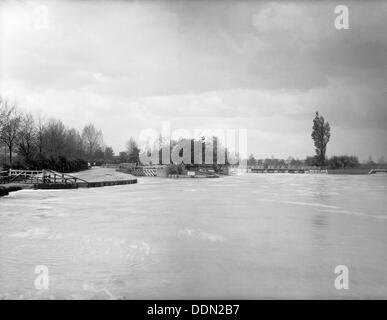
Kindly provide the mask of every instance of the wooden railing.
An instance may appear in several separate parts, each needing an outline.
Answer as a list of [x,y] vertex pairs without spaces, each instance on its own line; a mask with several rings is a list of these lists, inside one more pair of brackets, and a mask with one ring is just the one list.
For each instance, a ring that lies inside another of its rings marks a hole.
[[38,183],[43,180],[42,179],[43,175],[43,171],[23,170],[18,170],[10,169],[8,173],[8,183],[15,183],[19,182],[28,183]]
[[88,183],[87,181],[76,177],[69,174],[61,173],[51,170],[43,170],[39,171],[31,170],[17,170],[11,169],[8,171],[0,171],[0,183],[14,183],[37,184],[75,184],[79,181],[86,183]]
[[8,183],[8,171],[0,171],[0,184],[4,183]]
[[69,183],[73,183],[74,184],[78,182],[76,181],[81,181],[87,183],[88,183],[86,180],[73,176],[69,174],[61,173],[51,170],[43,170],[44,174],[43,175],[43,183],[65,183],[65,184]]

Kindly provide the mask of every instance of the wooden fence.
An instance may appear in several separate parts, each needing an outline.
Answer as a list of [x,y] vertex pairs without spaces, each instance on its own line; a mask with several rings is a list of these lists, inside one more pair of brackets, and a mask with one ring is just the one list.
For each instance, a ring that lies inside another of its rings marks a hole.
[[76,177],[69,174],[61,173],[51,170],[43,170],[39,171],[31,170],[17,170],[11,169],[8,171],[4,171],[0,172],[0,183],[12,183],[35,184],[75,184],[79,181],[86,183],[88,183],[87,181]]

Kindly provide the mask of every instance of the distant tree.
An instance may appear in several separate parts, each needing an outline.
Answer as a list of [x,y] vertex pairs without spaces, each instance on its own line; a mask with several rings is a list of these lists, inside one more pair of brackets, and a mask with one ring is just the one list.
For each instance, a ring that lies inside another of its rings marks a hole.
[[139,163],[139,156],[140,150],[135,140],[131,137],[127,143],[126,146],[128,161],[130,163]]
[[325,165],[325,158],[327,145],[330,139],[331,134],[330,133],[330,126],[328,122],[327,123],[322,115],[321,117],[317,111],[313,122],[312,140],[313,138],[316,154],[317,165],[321,166]]
[[294,167],[298,168],[303,166],[304,164],[305,163],[301,160],[297,159],[292,159],[290,163],[290,166],[294,168]]
[[85,153],[84,148],[83,141],[80,134],[76,129],[72,128],[71,129],[67,129],[65,135],[65,144],[63,145],[63,149],[66,155],[68,156],[81,158],[85,158]]
[[317,161],[316,156],[307,156],[305,160],[304,161],[305,165],[308,166],[317,166],[318,164],[318,159]]
[[100,162],[104,162],[104,158],[105,154],[103,150],[100,148],[99,148],[94,152],[93,159],[95,161]]
[[36,143],[38,150],[39,154],[42,154],[43,151],[44,139],[45,125],[43,119],[40,117],[39,117],[36,128]]
[[63,147],[66,143],[66,128],[64,124],[60,120],[50,119],[47,124],[45,128],[43,137],[44,145],[44,152],[46,155],[56,157],[65,155],[65,151],[64,151]]
[[369,156],[368,161],[366,163],[367,166],[371,167],[375,167],[376,165],[375,161],[373,161],[372,156]]
[[332,156],[327,162],[329,168],[333,169],[352,168],[358,167],[361,165],[360,164],[357,157],[353,156],[349,156],[343,155],[345,156]]
[[9,154],[9,161],[12,165],[13,155],[14,149],[17,144],[17,142],[21,120],[21,116],[15,104],[11,105],[5,100],[0,99],[1,125],[0,140],[3,144],[7,146]]
[[263,164],[265,168],[269,168],[271,165],[271,159],[267,158],[263,160]]
[[257,165],[257,161],[254,156],[255,155],[251,154],[250,155],[247,161],[247,165],[250,166],[255,166]]
[[35,153],[37,136],[37,129],[35,125],[35,122],[31,114],[27,114],[23,116],[22,115],[21,120],[18,141],[18,154],[24,157],[24,162],[28,164],[31,161],[34,154]]
[[8,110],[8,106],[7,108],[8,103],[5,99],[4,101],[0,95],[0,134],[3,127],[6,117],[7,112]]
[[290,156],[285,160],[285,164],[289,166],[292,161],[294,158]]
[[119,153],[119,157],[118,155],[119,161],[120,163],[124,163],[127,162],[128,158],[128,156],[126,152],[122,151],[120,152]]
[[106,147],[104,153],[104,158],[105,162],[109,162],[113,161],[114,157],[114,152],[112,148],[110,147]]
[[91,159],[96,151],[97,150],[102,147],[103,143],[103,135],[101,130],[97,130],[94,125],[90,123],[90,124],[86,125],[83,130],[82,133],[82,139],[84,143],[87,156]]
[[[212,165],[215,170],[219,170],[219,165],[227,164],[227,148],[223,145],[221,139],[217,136],[213,135],[211,136],[203,136],[196,139],[191,139],[191,163],[195,163],[195,144],[201,143],[202,148],[202,158],[201,160],[202,164],[210,164],[211,159],[212,157]],[[218,159],[218,154],[219,156],[219,162]]]

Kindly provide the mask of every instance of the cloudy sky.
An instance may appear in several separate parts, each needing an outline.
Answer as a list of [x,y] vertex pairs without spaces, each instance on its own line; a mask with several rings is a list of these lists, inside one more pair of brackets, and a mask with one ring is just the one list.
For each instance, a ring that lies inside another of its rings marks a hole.
[[334,7],[342,2],[318,1],[310,2],[216,1],[147,1],[143,2],[97,1],[52,1],[48,2],[6,1],[0,3],[0,95],[18,103],[21,108],[46,117],[55,117],[79,129],[90,121],[103,130],[106,143],[117,152],[124,149],[125,142],[131,136],[137,138],[141,130],[151,128],[159,130],[162,121],[170,121],[172,129],[216,128],[246,128],[248,132],[248,149],[258,157],[303,157],[314,154],[313,142],[310,137],[313,115],[317,109],[331,123],[332,135],[327,154],[356,154],[363,160],[371,156],[376,160],[387,155],[387,4],[382,1],[366,2],[348,1],[350,30],[336,30]]

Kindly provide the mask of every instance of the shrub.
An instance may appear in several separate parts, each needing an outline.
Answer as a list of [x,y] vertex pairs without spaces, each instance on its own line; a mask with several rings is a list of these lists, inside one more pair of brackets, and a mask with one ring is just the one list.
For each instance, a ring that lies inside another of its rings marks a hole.
[[167,166],[166,171],[167,175],[182,174],[183,169],[182,165],[179,165],[171,164]]
[[[40,153],[36,158],[30,161],[28,165],[18,161],[16,161],[12,166],[13,169],[32,170],[39,170],[48,169],[60,172],[74,172],[88,169],[88,164],[85,160],[77,158],[68,158],[64,156],[57,156],[59,157],[52,156],[46,157]],[[6,169],[9,169],[9,165]]]
[[328,166],[330,169],[349,168],[353,168],[358,167],[361,165],[360,164],[357,157],[353,156],[347,156],[343,155],[345,156],[332,156],[328,161]]

